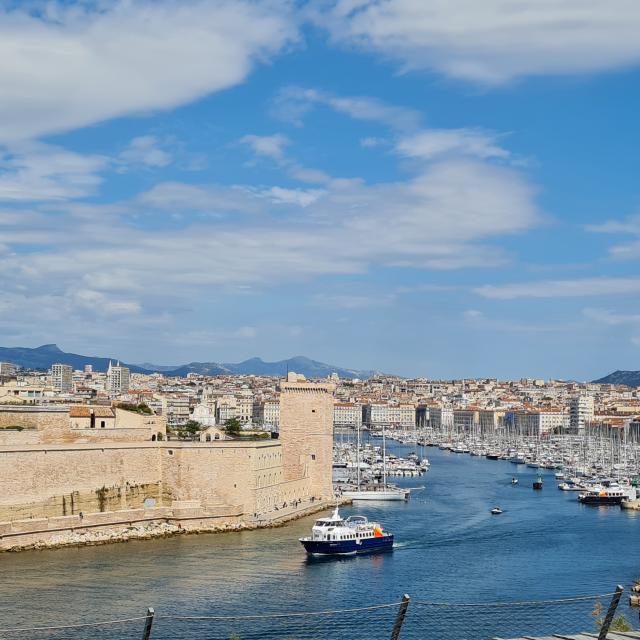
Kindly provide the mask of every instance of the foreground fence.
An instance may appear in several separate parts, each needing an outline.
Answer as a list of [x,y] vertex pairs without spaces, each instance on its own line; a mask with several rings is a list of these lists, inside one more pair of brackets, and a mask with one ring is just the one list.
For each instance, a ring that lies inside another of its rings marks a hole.
[[75,624],[8,628],[0,628],[0,640],[100,640],[342,640],[487,640],[493,638],[518,638],[559,634],[563,636],[585,632],[591,633],[593,640],[604,640],[609,632],[629,632],[635,626],[630,614],[622,615],[618,609],[622,586],[612,593],[541,601],[485,603],[451,603],[423,601],[406,595],[396,602],[364,607],[331,610],[242,615],[176,615],[168,613],[156,613],[151,607],[145,614],[138,617]]

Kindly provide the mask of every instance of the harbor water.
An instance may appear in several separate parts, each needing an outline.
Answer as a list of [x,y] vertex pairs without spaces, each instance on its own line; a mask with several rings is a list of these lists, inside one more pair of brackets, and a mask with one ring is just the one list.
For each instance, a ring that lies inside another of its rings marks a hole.
[[[386,554],[317,560],[307,558],[297,539],[308,534],[315,517],[302,519],[282,528],[236,533],[194,535],[105,546],[0,554],[1,628],[63,624],[140,616],[152,605],[158,614],[203,615],[245,615],[273,612],[350,608],[398,601],[405,592],[416,600],[458,603],[547,599],[612,591],[617,583],[627,585],[640,574],[640,512],[624,511],[617,507],[591,507],[578,504],[575,493],[558,492],[552,471],[542,471],[544,490],[532,491],[532,483],[539,472],[526,466],[426,448],[432,466],[426,476],[394,480],[402,486],[426,488],[414,491],[409,502],[365,503],[343,508],[343,515],[362,514],[379,521],[396,536],[396,548]],[[162,628],[168,637],[217,637],[204,634],[191,636],[181,630],[170,634],[173,622],[166,620]],[[404,456],[416,447],[388,443],[388,450]],[[491,516],[490,509],[499,504],[504,513]],[[512,486],[511,477],[518,477],[519,485]],[[139,630],[133,630],[130,637],[140,637]]]

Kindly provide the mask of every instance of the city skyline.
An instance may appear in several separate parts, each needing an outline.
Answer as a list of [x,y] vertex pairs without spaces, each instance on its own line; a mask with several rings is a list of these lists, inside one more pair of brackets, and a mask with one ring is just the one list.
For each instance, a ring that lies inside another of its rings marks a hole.
[[394,1],[353,3],[181,2],[82,4],[56,2],[0,7],[0,50],[12,65],[0,68],[0,81],[6,89],[0,108],[0,238],[2,347],[59,343],[65,351],[117,357],[129,363],[236,362],[256,355],[270,362],[298,354],[340,366],[443,379],[469,377],[595,379],[617,369],[640,369],[640,302],[638,190],[634,171],[640,132],[637,126],[640,7],[622,0],[619,12],[587,2],[571,3],[572,20],[566,20],[567,3],[518,2],[520,13],[505,15],[500,2],[431,4]]

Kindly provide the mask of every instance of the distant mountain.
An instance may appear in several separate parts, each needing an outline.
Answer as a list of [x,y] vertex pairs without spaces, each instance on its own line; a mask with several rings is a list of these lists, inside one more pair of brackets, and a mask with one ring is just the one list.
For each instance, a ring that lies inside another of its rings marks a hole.
[[[369,378],[377,372],[356,370],[333,366],[301,356],[297,356],[292,358],[275,362],[266,362],[256,357],[237,363],[194,362],[180,366],[154,365],[149,363],[138,365],[123,364],[136,373],[151,373],[158,372],[168,376],[185,376],[190,373],[205,375],[223,375],[227,374],[278,376],[285,376],[289,370],[302,374],[309,378],[323,378],[335,372],[342,378]],[[69,364],[76,369],[81,369],[87,364],[92,364],[94,371],[106,371],[110,359],[115,362],[117,358],[101,358],[63,352],[55,343],[33,348],[18,347],[14,348],[0,347],[0,361],[10,362],[24,368],[49,369],[55,363]]]
[[165,371],[165,375],[185,376],[189,373],[196,373],[204,375],[222,375],[226,374],[284,376],[290,371],[303,374],[308,378],[323,378],[335,372],[342,378],[352,379],[357,378],[368,378],[374,375],[374,371],[364,370],[356,370],[339,367],[312,360],[303,356],[297,356],[292,358],[275,362],[266,362],[257,357],[249,359],[239,363],[200,363],[194,362],[175,369],[171,371]]
[[640,387],[640,371],[626,371],[618,370],[604,377],[594,381],[595,383],[610,384],[626,385],[630,387]]
[[[28,348],[20,347],[12,348],[0,347],[0,361],[10,362],[24,368],[43,369],[49,369],[52,364],[58,363],[71,365],[76,369],[82,369],[85,364],[91,364],[96,371],[106,371],[109,363],[109,358],[95,357],[63,352],[56,344],[49,344],[34,348]],[[136,365],[125,364],[132,372],[143,373],[149,373],[153,372]],[[117,358],[110,358],[115,364]]]

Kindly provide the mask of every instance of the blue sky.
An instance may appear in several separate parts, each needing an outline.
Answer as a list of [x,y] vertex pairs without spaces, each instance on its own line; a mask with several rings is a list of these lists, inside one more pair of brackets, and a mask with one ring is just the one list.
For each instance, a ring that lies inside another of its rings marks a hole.
[[590,379],[616,369],[640,369],[640,190],[637,180],[640,150],[640,6],[634,1],[540,0],[346,0],[311,2],[159,0],[155,2],[0,2],[0,335],[4,346],[31,346],[54,341],[67,351],[119,357],[130,362],[235,361],[256,355],[271,360],[302,354],[338,365],[433,377],[527,376]]

